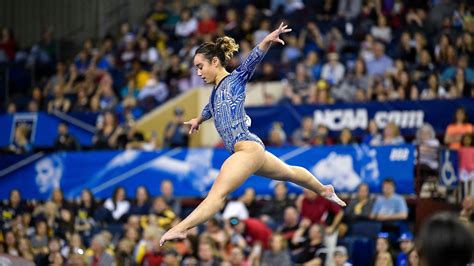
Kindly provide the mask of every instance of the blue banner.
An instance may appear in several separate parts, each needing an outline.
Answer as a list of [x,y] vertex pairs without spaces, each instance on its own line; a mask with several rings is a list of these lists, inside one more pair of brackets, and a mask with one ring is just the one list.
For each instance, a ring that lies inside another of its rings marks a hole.
[[[7,175],[0,178],[0,199],[7,199],[11,189],[19,188],[24,198],[48,199],[53,189],[59,187],[64,191],[67,198],[78,198],[83,188],[90,188],[97,197],[102,198],[110,197],[117,186],[125,186],[128,197],[134,197],[136,188],[142,185],[146,186],[152,195],[158,195],[161,180],[170,179],[174,183],[176,195],[190,197],[206,195],[216,177],[223,162],[229,157],[229,153],[222,149],[173,149],[148,152],[130,150],[122,151],[53,153],[45,156]],[[383,179],[390,176],[395,180],[398,194],[414,194],[413,180],[414,164],[414,145],[372,147],[361,145],[348,146],[272,148],[268,150],[288,163],[304,167],[313,173],[324,183],[332,183],[338,192],[353,192],[362,181],[368,183],[372,192],[380,192]],[[233,195],[240,195],[246,187],[253,187],[258,194],[272,194],[274,181],[252,175]],[[291,184],[289,186],[291,192],[300,192],[301,188]]]
[[[40,112],[38,113],[19,113],[12,115],[0,115],[0,123],[2,130],[0,130],[0,147],[6,147],[13,141],[15,130],[19,125],[26,125],[30,130],[30,141],[34,147],[52,147],[57,134],[57,129],[60,122],[65,122],[69,126],[69,131],[79,142],[82,146],[91,146],[94,133],[83,128],[67,122],[56,116],[49,114]],[[94,128],[97,114],[68,114],[69,117],[75,120],[80,121],[90,127]]]
[[360,136],[364,133],[370,120],[374,119],[380,129],[384,129],[388,122],[393,121],[399,126],[403,135],[415,135],[417,129],[425,122],[430,123],[434,128],[437,134],[444,134],[447,126],[453,121],[456,108],[462,106],[467,110],[468,117],[474,118],[474,99],[467,99],[449,100],[412,101],[374,102],[353,104],[345,103],[329,105],[315,105],[293,106],[288,104],[284,104],[272,107],[258,107],[246,108],[247,114],[251,117],[252,121],[251,131],[263,139],[267,139],[270,130],[273,124],[268,121],[277,121],[282,122],[285,131],[289,137],[301,124],[302,118],[306,116],[313,117],[316,125],[321,124],[325,124],[330,130],[333,135],[345,128],[351,129],[355,135]]

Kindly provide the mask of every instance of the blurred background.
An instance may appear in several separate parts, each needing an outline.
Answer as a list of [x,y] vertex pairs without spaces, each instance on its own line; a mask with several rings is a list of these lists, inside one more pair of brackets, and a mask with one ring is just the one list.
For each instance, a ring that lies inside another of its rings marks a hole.
[[[85,0],[81,1],[47,0],[39,1],[1,0],[0,9],[0,260],[29,265],[175,265],[419,265],[417,250],[413,247],[419,230],[431,215],[443,211],[450,211],[474,233],[474,129],[471,120],[474,116],[474,11],[471,1],[439,0],[267,0],[249,1]],[[287,45],[274,44],[256,70],[247,88],[246,111],[252,121],[250,130],[260,137],[270,151],[288,163],[305,167],[325,183],[331,183],[349,206],[343,209],[315,194],[293,185],[252,176],[230,197],[224,210],[213,219],[191,231],[186,239],[159,247],[158,241],[163,232],[188,215],[205,196],[228,154],[224,149],[212,122],[203,124],[198,134],[189,137],[182,122],[198,116],[208,101],[212,89],[197,76],[192,60],[198,45],[225,35],[234,37],[240,48],[228,66],[228,72],[237,68],[255,46],[282,22],[287,23],[294,31],[282,37]]]

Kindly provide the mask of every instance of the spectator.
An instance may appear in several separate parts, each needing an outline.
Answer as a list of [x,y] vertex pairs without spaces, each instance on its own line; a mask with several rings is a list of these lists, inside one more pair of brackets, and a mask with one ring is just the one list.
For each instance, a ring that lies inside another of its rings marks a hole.
[[197,19],[193,17],[192,10],[188,8],[184,8],[181,12],[179,21],[176,23],[175,30],[175,34],[179,37],[184,38],[189,37],[198,30],[198,23]]
[[285,132],[282,127],[284,126],[282,124],[278,122],[273,122],[271,130],[270,128],[268,144],[269,146],[282,147],[287,145],[287,137]]
[[341,145],[348,145],[356,143],[352,135],[351,129],[345,128],[340,132],[338,144]]
[[319,265],[324,265],[326,257],[325,250],[324,240],[325,236],[324,229],[321,225],[316,223],[312,224],[309,219],[306,218],[302,220],[298,229],[295,233],[291,241],[295,245],[301,247],[300,249],[295,251],[292,255],[292,259],[294,263],[303,264],[311,261],[316,263],[317,262],[322,263]]
[[334,253],[334,257],[333,262],[334,260],[334,266],[352,266],[352,264],[348,262],[349,257],[348,254],[346,247],[342,246],[337,246],[335,251]]
[[54,142],[54,149],[57,151],[76,151],[80,150],[80,146],[78,142],[75,137],[69,134],[68,124],[64,123],[60,123],[58,127],[58,135],[56,138]]
[[16,113],[17,111],[17,107],[15,103],[11,102],[9,102],[7,106],[7,109],[6,110],[8,114],[12,115]]
[[103,119],[98,121],[97,130],[94,136],[92,141],[95,149],[110,149],[114,147],[116,143],[116,139],[120,132],[117,128],[117,124],[115,114],[110,111],[106,111],[103,116]]
[[64,86],[59,84],[54,87],[54,98],[48,102],[48,112],[51,113],[56,111],[63,112],[69,112],[70,108],[71,108],[71,104],[70,100],[64,97]]
[[436,137],[433,127],[430,124],[426,123],[418,129],[414,143],[414,144],[418,145],[418,153],[420,174],[422,178],[426,178],[430,176],[436,176],[437,174],[439,165],[438,160],[438,155],[440,143]]
[[296,73],[288,73],[288,83],[285,89],[285,99],[295,105],[298,105],[309,102],[311,78],[310,75],[305,71],[305,66],[301,63],[296,66]]
[[135,196],[136,198],[132,203],[129,210],[129,215],[148,215],[151,207],[149,193],[146,187],[142,186],[138,186],[136,190]]
[[376,120],[371,119],[369,122],[367,130],[367,132],[364,137],[363,135],[362,143],[370,145],[379,145],[380,142],[382,138],[382,136],[379,131],[377,124],[375,121]]
[[244,202],[245,194],[245,193],[236,200],[233,200],[229,201],[224,209],[222,214],[222,218],[227,220],[233,217],[237,217],[241,220],[248,219],[249,217],[249,212]]
[[297,146],[301,146],[310,145],[315,137],[316,135],[316,130],[314,129],[313,118],[309,116],[305,117],[304,117],[300,128],[297,129],[293,132],[292,139],[293,144]]
[[426,86],[422,91],[420,99],[425,100],[442,99],[447,97],[447,93],[446,90],[443,86],[439,84],[438,76],[435,74],[430,74],[428,78],[428,81]]
[[387,178],[383,181],[382,192],[383,190],[383,195],[377,197],[371,213],[371,218],[380,221],[385,221],[406,220],[408,216],[408,210],[407,205],[405,199],[401,196],[395,193],[395,184],[392,178]]
[[203,239],[204,240],[199,241],[198,248],[198,252],[197,252],[199,260],[199,265],[203,265],[216,266],[221,265],[221,258],[218,257],[214,254],[217,254],[217,251],[215,247],[212,243],[211,241]]
[[284,212],[285,209],[290,206],[293,206],[294,204],[293,200],[289,198],[288,194],[288,188],[284,182],[277,182],[274,187],[274,197],[268,202],[264,206],[261,211],[261,220],[265,223],[271,227],[275,227],[283,222]]
[[10,230],[12,227],[12,222],[23,214],[26,210],[26,206],[22,200],[20,191],[16,189],[11,189],[9,199],[5,204],[0,205],[1,220],[0,221],[0,230]]
[[[419,233],[416,245],[420,258],[421,265],[439,266],[444,265],[466,265],[472,262],[474,246],[474,241],[472,233],[468,231],[466,227],[460,223],[459,219],[453,215],[445,212],[441,212],[431,217],[427,222],[423,224]],[[450,253],[450,257],[446,255]]]
[[277,230],[278,233],[282,234],[286,241],[287,240],[290,247],[291,248],[292,248],[292,244],[291,240],[294,234],[299,227],[299,214],[296,208],[292,206],[288,206],[290,207],[285,208],[283,222]]
[[158,226],[161,228],[168,230],[176,218],[176,215],[171,208],[166,202],[164,198],[162,197],[156,197],[153,201],[152,207],[149,213],[156,217],[156,221]]
[[327,81],[331,86],[336,85],[338,85],[342,80],[344,76],[345,70],[345,69],[344,65],[339,62],[339,56],[338,54],[333,52],[328,54],[328,63],[324,64],[322,70],[321,74],[321,78]]
[[269,246],[269,241],[271,237],[272,233],[271,229],[266,225],[259,220],[258,219],[250,218],[243,220],[234,217],[228,220],[231,226],[230,232],[233,233],[230,235],[236,234],[241,235],[245,241],[245,246],[252,246],[257,243],[260,243],[266,250]]
[[126,192],[124,188],[122,187],[118,187],[114,190],[113,197],[109,198],[105,201],[104,206],[110,213],[111,217],[110,216],[110,221],[115,223],[119,222],[123,222],[126,218],[126,214],[127,214],[130,208],[130,204],[126,199]]
[[18,244],[16,238],[16,237],[13,231],[6,231],[4,234],[4,249],[6,254],[13,256],[20,256],[20,253],[18,249]]
[[393,64],[393,60],[388,56],[385,53],[385,48],[383,44],[377,42],[377,43],[374,44],[374,58],[371,60],[366,60],[367,68],[367,69],[369,76],[373,76],[378,75],[382,76],[388,69],[392,68]]
[[393,122],[389,122],[386,126],[383,133],[383,138],[381,142],[379,142],[375,140],[373,141],[373,145],[399,145],[404,143],[405,141],[403,137],[401,136],[400,131],[397,125]]
[[97,265],[102,266],[109,265],[113,266],[116,264],[114,259],[110,254],[106,252],[107,246],[107,242],[103,235],[99,234],[98,234],[93,237],[92,242],[90,248],[92,250],[93,254],[89,259],[88,264],[91,265]]
[[349,222],[353,222],[359,220],[364,220],[369,219],[371,212],[373,207],[374,201],[370,194],[369,187],[367,183],[361,183],[358,187],[357,193],[355,198],[351,200],[348,206],[345,210],[345,216]]
[[420,266],[419,256],[418,252],[416,248],[413,248],[408,254],[408,265],[411,266]]
[[287,242],[285,238],[280,234],[273,234],[270,240],[270,249],[264,251],[261,263],[262,266],[279,265],[291,265],[290,255],[287,248]]
[[376,242],[376,246],[375,255],[373,261],[373,265],[378,266],[393,266],[394,264],[394,259],[391,248],[390,244],[389,235],[388,233],[382,232],[383,233],[379,233]]
[[371,31],[371,35],[375,37],[374,38],[387,44],[391,42],[392,36],[391,28],[388,26],[387,22],[387,18],[383,15],[379,15],[378,18],[377,24],[376,26],[372,26]]
[[459,107],[455,112],[454,121],[450,124],[448,126],[445,134],[444,143],[452,149],[458,149],[461,145],[461,139],[463,135],[468,134],[472,134],[474,131],[474,126],[470,123],[466,113],[466,111],[463,107]]
[[398,240],[400,244],[400,252],[397,257],[396,260],[396,265],[399,266],[409,266],[409,253],[414,247],[413,239],[413,235],[409,232],[404,232],[406,233],[402,233]]
[[254,218],[259,216],[259,215],[261,211],[261,205],[257,202],[255,189],[251,188],[253,187],[249,187],[244,190],[244,192],[242,196],[242,201],[247,209],[249,213],[249,216]]
[[181,215],[181,200],[174,195],[174,188],[173,184],[170,180],[166,179],[161,182],[160,188],[161,196],[165,201],[166,203],[178,217]]
[[187,147],[189,139],[188,135],[188,127],[183,124],[184,120],[184,111],[181,107],[176,107],[174,111],[174,116],[173,120],[168,123],[165,130],[164,137],[163,146],[172,148],[179,147]]
[[474,233],[474,197],[470,195],[466,195],[463,200],[462,203],[462,208],[459,214],[459,218],[461,222],[465,223],[472,233]]
[[357,59],[355,63],[354,68],[342,81],[339,85],[332,88],[331,92],[336,100],[341,100],[345,102],[352,102],[356,100],[356,95],[359,89],[365,96],[369,87],[369,79],[367,73],[365,62],[361,59]]
[[7,27],[3,27],[1,30],[0,49],[0,63],[4,63],[13,62],[15,57],[15,53],[17,48],[15,39],[13,35],[13,31]]
[[31,262],[34,262],[34,257],[33,250],[31,244],[31,242],[26,238],[20,238],[18,242],[19,243],[18,246],[19,256],[23,257],[22,258],[27,260]]

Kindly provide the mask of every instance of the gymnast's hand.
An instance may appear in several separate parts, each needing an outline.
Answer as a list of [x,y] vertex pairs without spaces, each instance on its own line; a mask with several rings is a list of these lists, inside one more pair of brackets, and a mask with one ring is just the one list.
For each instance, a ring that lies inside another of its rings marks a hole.
[[199,118],[195,118],[188,121],[184,122],[185,125],[190,125],[189,135],[190,134],[197,132],[198,132],[200,125],[200,120]]
[[278,28],[265,37],[265,41],[272,43],[275,42],[281,43],[283,45],[285,44],[283,40],[281,39],[280,39],[279,35],[283,33],[291,32],[292,30],[291,28],[287,28],[288,26],[289,25],[284,25],[283,21]]

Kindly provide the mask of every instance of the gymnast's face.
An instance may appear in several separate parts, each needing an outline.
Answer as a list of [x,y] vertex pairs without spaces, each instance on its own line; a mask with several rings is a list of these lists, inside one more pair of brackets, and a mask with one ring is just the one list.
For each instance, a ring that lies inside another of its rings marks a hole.
[[206,59],[204,55],[200,53],[199,53],[194,56],[194,66],[196,67],[198,76],[202,78],[203,79],[205,83],[210,84],[215,83],[218,70],[218,68],[220,64],[219,60],[215,57],[210,61]]

